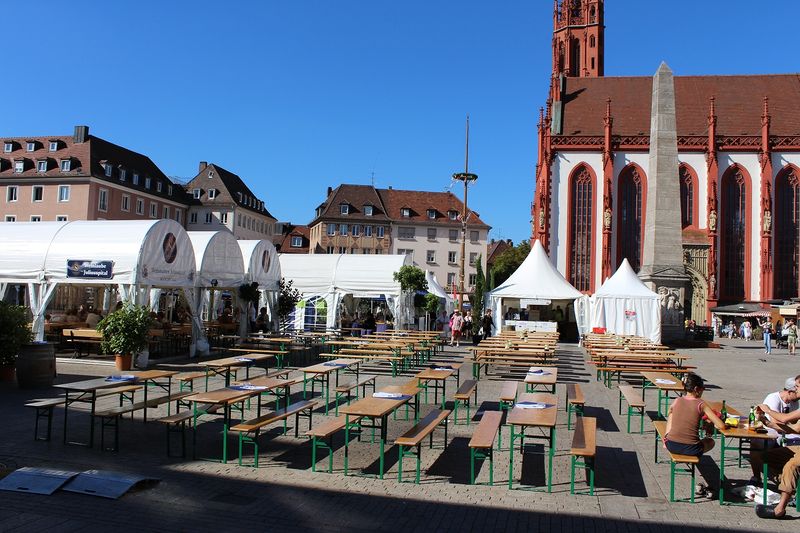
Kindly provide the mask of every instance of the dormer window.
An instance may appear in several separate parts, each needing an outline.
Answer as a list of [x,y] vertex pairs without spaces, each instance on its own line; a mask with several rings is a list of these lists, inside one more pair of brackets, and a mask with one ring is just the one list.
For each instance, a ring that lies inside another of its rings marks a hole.
[[7,141],[5,142],[4,143],[4,152],[7,153],[11,153],[13,150],[13,142]]
[[373,216],[373,206],[371,205],[366,205],[364,206],[363,207],[364,215],[367,216]]
[[37,163],[37,171],[41,173],[47,172],[48,168],[47,160],[38,160]]
[[201,189],[197,188],[196,188],[192,190],[192,194],[194,199],[200,199],[201,195]]
[[26,149],[28,152],[32,152],[35,151],[36,147],[36,142],[34,141],[28,141],[26,144]]
[[151,178],[149,177],[145,177],[145,187],[146,189],[150,189],[151,187]]
[[126,181],[127,173],[126,169],[120,168],[119,173],[119,180],[123,182]]
[[207,194],[209,199],[215,199],[217,194],[217,193],[216,189],[209,189]]
[[427,217],[430,219],[435,219],[436,217],[436,210],[434,209],[428,209],[427,212]]
[[454,210],[449,210],[448,213],[448,218],[451,220],[457,220],[458,214],[458,212]]
[[106,178],[107,177],[111,177],[113,172],[113,168],[111,164],[106,164],[104,169]]
[[237,193],[238,197],[238,201],[239,203],[243,203],[243,194],[240,192]]
[[62,173],[63,172],[67,172],[71,170],[71,159],[62,159],[60,163]]
[[349,204],[340,204],[340,214],[343,215],[348,215],[349,213]]
[[208,179],[213,179],[214,175],[214,173],[213,171],[209,171],[208,174]]
[[401,211],[401,216],[407,218],[411,216],[410,212],[410,208],[402,208]]
[[24,168],[25,164],[24,165],[24,160],[16,160],[14,163],[14,172],[16,173],[20,173],[24,172]]
[[134,185],[139,185],[139,175],[138,173],[134,173],[132,179],[133,186]]
[[173,192],[173,187],[171,184],[167,186],[167,192],[168,196],[172,196]]
[[[158,181],[157,183],[156,181],[156,191],[161,194],[163,185],[162,182]],[[163,218],[167,218],[169,217],[165,217]]]
[[50,141],[49,146],[49,150],[50,152],[54,152],[58,150],[59,148],[59,142],[57,141]]

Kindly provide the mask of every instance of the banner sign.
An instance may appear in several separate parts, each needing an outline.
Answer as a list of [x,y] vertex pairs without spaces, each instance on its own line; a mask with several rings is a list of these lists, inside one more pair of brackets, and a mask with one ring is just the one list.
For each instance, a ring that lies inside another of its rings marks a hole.
[[74,260],[67,259],[67,278],[74,278],[113,279],[113,261]]
[[524,299],[520,299],[520,307],[523,308],[530,306],[550,305],[552,300],[546,299],[526,299],[522,298]]

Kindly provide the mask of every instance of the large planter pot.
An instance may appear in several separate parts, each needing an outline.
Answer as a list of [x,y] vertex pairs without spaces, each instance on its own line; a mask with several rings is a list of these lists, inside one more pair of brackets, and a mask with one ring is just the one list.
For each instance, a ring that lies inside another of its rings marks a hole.
[[120,371],[124,371],[131,370],[132,366],[132,354],[126,354],[124,355],[120,354],[116,354],[115,359],[116,369]]
[[55,352],[53,344],[49,343],[34,343],[24,345],[21,349],[16,363],[17,383],[20,388],[48,388],[52,386],[54,377],[56,375]]
[[8,365],[6,366],[0,366],[0,382],[13,382],[15,377],[15,365]]

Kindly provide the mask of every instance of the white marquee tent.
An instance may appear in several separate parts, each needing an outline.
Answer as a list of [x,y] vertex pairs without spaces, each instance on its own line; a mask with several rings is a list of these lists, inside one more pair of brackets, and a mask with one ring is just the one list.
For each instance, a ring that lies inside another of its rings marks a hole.
[[290,254],[279,254],[281,271],[284,278],[293,282],[293,287],[301,293],[304,299],[321,298],[325,300],[327,309],[327,327],[332,328],[336,326],[339,305],[346,294],[357,298],[378,298],[384,296],[397,324],[406,323],[412,319],[413,305],[401,292],[400,284],[393,279],[393,273],[398,271],[403,265],[409,265],[411,261],[408,255]]
[[[511,276],[499,286],[486,294],[488,304],[493,313],[497,330],[501,330],[502,322],[503,299],[521,299],[548,300],[553,303],[561,301],[567,302],[580,299],[583,295],[570,284],[560,273],[550,261],[540,242],[536,239],[529,254],[523,262]],[[585,329],[576,310],[579,331]]]
[[612,333],[647,337],[657,344],[661,341],[661,310],[659,295],[648,289],[635,273],[626,258],[612,277],[607,279],[600,288],[589,300],[590,328],[601,327]]
[[245,268],[245,281],[251,283],[257,283],[273,326],[277,326],[277,299],[279,294],[281,275],[281,268],[276,249],[270,241],[264,240],[239,240],[238,243],[243,257]]
[[428,292],[441,298],[445,299],[445,308],[448,315],[455,309],[456,302],[444,289],[439,283],[434,273],[428,270],[425,271],[426,280],[428,284]]
[[138,221],[77,221],[65,223],[12,223],[0,225],[0,247],[4,252],[0,261],[0,284],[27,283],[35,338],[41,340],[44,336],[44,311],[60,284],[78,284],[90,286],[117,286],[123,299],[143,304],[148,303],[151,287],[189,288],[195,285],[195,263],[193,249],[185,230],[175,221],[163,219]]

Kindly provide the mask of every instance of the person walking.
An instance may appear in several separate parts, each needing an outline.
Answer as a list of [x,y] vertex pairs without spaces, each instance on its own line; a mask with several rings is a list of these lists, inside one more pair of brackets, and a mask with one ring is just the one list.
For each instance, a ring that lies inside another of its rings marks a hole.
[[458,348],[464,321],[463,317],[460,311],[456,311],[453,317],[452,322],[452,330],[453,334],[451,339],[450,346],[454,345]]
[[796,355],[796,351],[797,335],[798,329],[793,319],[789,319],[786,326],[784,328],[785,333],[786,331],[787,339],[788,351],[790,355]]
[[494,327],[494,323],[492,317],[492,312],[489,308],[484,315],[482,319],[483,339],[487,338],[492,336],[492,331]]
[[762,329],[765,351],[766,354],[771,354],[771,338],[773,329],[773,325],[769,317],[763,322],[759,322],[759,324]]

